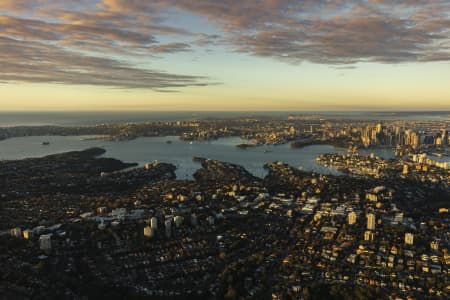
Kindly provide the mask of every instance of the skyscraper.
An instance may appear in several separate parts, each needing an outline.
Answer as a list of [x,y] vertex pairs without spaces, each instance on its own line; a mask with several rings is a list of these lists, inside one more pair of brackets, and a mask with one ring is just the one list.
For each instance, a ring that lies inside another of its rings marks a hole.
[[373,241],[375,237],[374,232],[370,231],[365,231],[364,236],[364,240],[367,241]]
[[154,232],[155,232],[154,228],[150,227],[151,226],[148,226],[144,227],[144,236],[150,238],[154,236]]
[[366,217],[367,219],[367,229],[370,230],[375,230],[375,225],[376,219],[375,214],[371,213],[369,213],[369,215],[368,213]]
[[357,217],[356,213],[352,211],[352,213],[351,211],[348,215],[348,224],[351,225],[352,225],[356,223]]
[[409,245],[413,245],[414,243],[414,234],[410,233],[405,233],[405,244]]

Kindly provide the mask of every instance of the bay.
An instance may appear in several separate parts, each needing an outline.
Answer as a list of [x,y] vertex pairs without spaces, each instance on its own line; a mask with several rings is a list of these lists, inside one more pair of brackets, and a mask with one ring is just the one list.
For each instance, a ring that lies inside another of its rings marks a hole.
[[[177,168],[177,179],[192,179],[192,174],[201,166],[191,159],[195,156],[229,162],[241,165],[254,175],[260,177],[265,177],[266,171],[263,167],[266,162],[282,161],[294,167],[300,167],[307,171],[311,171],[323,174],[342,174],[337,170],[316,164],[315,160],[318,155],[325,153],[343,153],[347,151],[328,145],[313,145],[298,149],[291,148],[289,144],[273,146],[269,145],[244,149],[237,148],[236,145],[246,142],[238,137],[231,137],[205,142],[185,142],[175,136],[167,137],[143,137],[127,141],[115,141],[93,140],[91,136],[34,136],[8,139],[0,142],[0,160],[13,160],[36,157],[76,150],[81,150],[93,147],[101,147],[106,150],[105,157],[111,157],[127,162],[135,162],[142,166],[146,163],[156,160],[174,164]],[[368,155],[372,152],[376,155],[387,159],[394,157],[391,149],[377,149],[375,150],[360,150],[361,155]],[[49,146],[41,145],[45,141],[49,141]]]

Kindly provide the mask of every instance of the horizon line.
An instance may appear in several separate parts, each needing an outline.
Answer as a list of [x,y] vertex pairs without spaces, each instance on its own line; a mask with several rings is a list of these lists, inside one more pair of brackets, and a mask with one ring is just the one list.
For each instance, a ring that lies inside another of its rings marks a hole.
[[180,112],[200,112],[204,113],[211,112],[215,113],[219,112],[230,113],[244,112],[259,113],[257,112],[270,113],[290,113],[288,112],[296,113],[300,113],[304,112],[315,113],[344,112],[414,112],[418,113],[423,112],[442,112],[440,113],[450,112],[450,107],[446,108],[433,108],[411,109],[385,108],[349,109],[319,109],[321,108],[313,109],[263,109],[259,110],[243,109],[228,109],[224,110],[212,109],[181,109],[177,110],[163,109],[122,109],[124,110],[116,109],[32,109],[28,110],[20,109],[4,109],[0,111],[0,114],[13,112],[20,113],[37,113],[42,112],[49,113],[53,112],[58,113],[67,113],[106,112],[111,113],[118,112],[116,113],[125,112],[171,112],[175,113]]

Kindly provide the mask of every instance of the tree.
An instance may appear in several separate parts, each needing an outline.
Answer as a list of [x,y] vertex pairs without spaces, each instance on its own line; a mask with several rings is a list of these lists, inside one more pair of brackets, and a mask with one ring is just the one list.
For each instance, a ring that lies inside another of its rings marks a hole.
[[225,294],[225,298],[232,299],[236,298],[236,293],[237,295],[236,291],[231,284],[228,287],[227,293]]
[[305,299],[306,300],[311,298],[310,292],[308,287],[306,287],[302,289],[301,295],[301,299]]

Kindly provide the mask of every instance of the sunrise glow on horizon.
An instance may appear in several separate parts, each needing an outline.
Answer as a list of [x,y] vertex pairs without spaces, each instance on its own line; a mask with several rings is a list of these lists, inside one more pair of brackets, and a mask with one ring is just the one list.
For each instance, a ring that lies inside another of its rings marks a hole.
[[128,1],[124,0],[74,1],[19,0],[15,1],[0,1],[0,111],[75,110],[215,110],[403,110],[439,110],[450,109],[450,26],[450,3],[446,1],[392,1],[376,0],[354,1],[297,1],[275,0],[249,1],[198,1],[186,0]]

